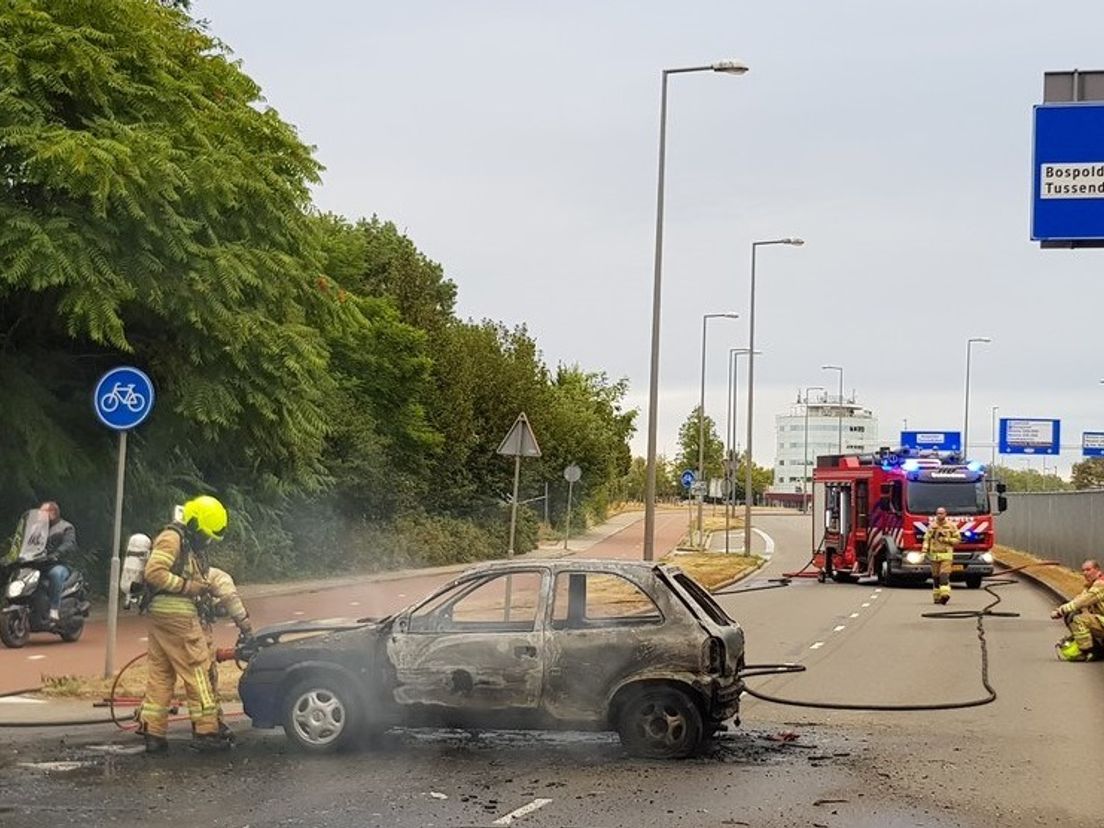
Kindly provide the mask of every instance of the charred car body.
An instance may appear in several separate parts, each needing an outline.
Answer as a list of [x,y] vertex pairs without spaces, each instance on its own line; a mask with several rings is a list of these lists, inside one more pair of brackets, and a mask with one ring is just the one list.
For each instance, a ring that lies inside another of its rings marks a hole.
[[738,715],[745,635],[701,586],[675,567],[637,563],[571,561],[492,563],[467,572],[418,603],[384,620],[345,627],[283,643],[279,638],[318,629],[302,625],[262,630],[239,685],[243,706],[257,728],[282,726],[293,743],[310,752],[327,752],[355,742],[358,736],[395,726],[615,730],[631,753],[654,757],[681,757],[693,753],[723,722]]

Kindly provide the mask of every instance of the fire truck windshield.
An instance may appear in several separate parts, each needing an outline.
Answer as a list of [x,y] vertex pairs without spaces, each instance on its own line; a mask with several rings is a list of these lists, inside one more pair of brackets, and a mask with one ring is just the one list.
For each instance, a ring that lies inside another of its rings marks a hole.
[[944,481],[934,482],[910,481],[907,486],[907,503],[908,511],[913,514],[933,515],[939,507],[944,507],[950,515],[966,515],[987,514],[989,510],[988,498],[984,481],[975,482],[961,481]]

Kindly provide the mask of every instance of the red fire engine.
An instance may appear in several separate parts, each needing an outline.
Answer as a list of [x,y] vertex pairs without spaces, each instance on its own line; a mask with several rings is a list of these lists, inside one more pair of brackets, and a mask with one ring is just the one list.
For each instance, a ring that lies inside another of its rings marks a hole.
[[[921,550],[923,537],[937,508],[942,506],[960,530],[963,542],[955,548],[952,579],[965,581],[969,588],[979,588],[983,577],[992,574],[995,527],[985,472],[980,462],[967,462],[955,452],[884,448],[872,454],[818,456],[813,473],[813,534],[814,564],[819,567],[822,582],[828,576],[841,583],[863,576],[875,576],[885,585],[930,578],[930,568]],[[1005,485],[997,484],[997,514],[1006,510]]]

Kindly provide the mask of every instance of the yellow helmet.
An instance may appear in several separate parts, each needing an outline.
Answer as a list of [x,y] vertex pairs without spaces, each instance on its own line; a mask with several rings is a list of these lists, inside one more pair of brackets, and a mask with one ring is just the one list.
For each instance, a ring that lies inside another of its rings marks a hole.
[[218,499],[208,495],[201,495],[185,503],[183,507],[183,522],[194,532],[214,540],[220,541],[228,523],[228,514],[226,509]]

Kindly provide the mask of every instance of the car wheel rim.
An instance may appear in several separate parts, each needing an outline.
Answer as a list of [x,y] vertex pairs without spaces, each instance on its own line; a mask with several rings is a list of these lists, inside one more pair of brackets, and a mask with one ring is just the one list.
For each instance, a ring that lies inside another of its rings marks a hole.
[[686,716],[673,705],[661,703],[648,703],[641,708],[637,723],[637,734],[651,745],[663,748],[680,748],[686,740],[689,728]]
[[345,727],[347,719],[345,708],[341,701],[333,692],[323,689],[314,689],[301,694],[296,701],[292,709],[292,722],[297,734],[303,741],[313,745],[322,746],[332,743],[340,736]]

